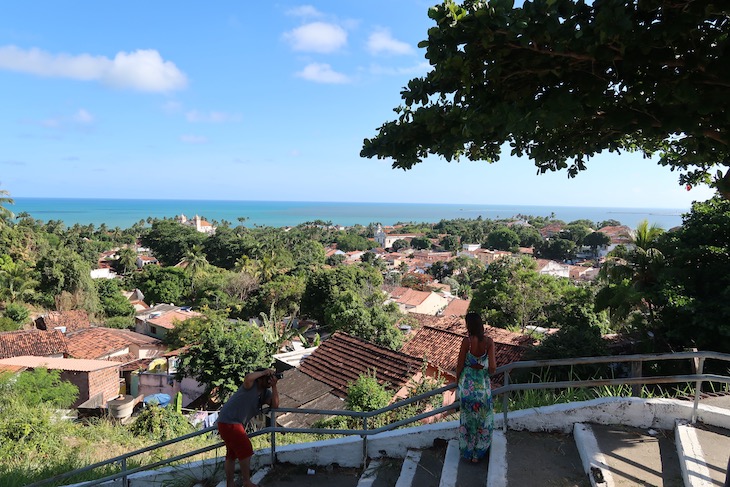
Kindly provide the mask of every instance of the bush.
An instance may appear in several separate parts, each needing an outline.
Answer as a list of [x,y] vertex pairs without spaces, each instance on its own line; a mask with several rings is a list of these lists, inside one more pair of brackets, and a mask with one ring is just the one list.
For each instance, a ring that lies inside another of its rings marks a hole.
[[134,327],[134,317],[128,316],[115,316],[106,319],[104,323],[106,327],[110,328],[121,329],[130,329]]
[[157,441],[163,441],[190,433],[193,429],[184,416],[173,408],[164,407],[154,404],[146,407],[130,427],[132,432],[136,436],[145,436]]
[[17,303],[11,303],[6,306],[5,312],[5,316],[13,320],[16,324],[21,325],[27,322],[30,314],[30,310],[25,306],[21,304]]
[[20,329],[20,325],[10,318],[6,317],[0,317],[0,332],[12,331],[16,331]]
[[363,412],[376,410],[384,407],[388,405],[392,395],[387,391],[385,387],[379,384],[375,376],[374,370],[370,374],[360,375],[358,379],[353,383],[349,385],[346,401],[346,409],[353,411],[358,411]]
[[78,387],[71,383],[60,379],[60,370],[50,370],[40,367],[33,370],[20,373],[15,381],[10,386],[20,399],[27,404],[35,404],[46,403],[53,407],[64,408],[68,408],[76,401],[79,392]]

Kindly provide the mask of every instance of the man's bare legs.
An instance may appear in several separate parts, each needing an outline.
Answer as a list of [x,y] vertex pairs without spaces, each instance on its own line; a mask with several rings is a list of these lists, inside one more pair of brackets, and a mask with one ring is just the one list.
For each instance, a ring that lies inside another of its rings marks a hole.
[[[259,487],[250,481],[250,457],[243,459],[239,459],[239,464],[243,487]],[[226,487],[237,487],[234,482],[235,470],[235,459],[225,458]]]
[[239,459],[239,463],[241,475],[243,482],[243,487],[258,487],[257,485],[251,482],[250,477],[250,457],[243,459]]
[[226,487],[236,487],[234,482],[235,468],[235,459],[226,457],[224,466],[226,477]]

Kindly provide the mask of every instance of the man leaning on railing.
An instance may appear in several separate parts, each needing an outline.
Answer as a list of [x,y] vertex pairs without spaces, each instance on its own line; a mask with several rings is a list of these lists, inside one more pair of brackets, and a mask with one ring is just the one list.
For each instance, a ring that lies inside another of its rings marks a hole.
[[238,459],[244,487],[258,487],[250,481],[250,460],[253,453],[252,445],[245,430],[245,425],[255,416],[260,413],[264,404],[276,409],[279,404],[279,397],[277,386],[278,376],[273,369],[260,369],[246,375],[243,383],[220,410],[217,423],[220,436],[226,446],[225,469],[227,487],[234,487],[235,460]]

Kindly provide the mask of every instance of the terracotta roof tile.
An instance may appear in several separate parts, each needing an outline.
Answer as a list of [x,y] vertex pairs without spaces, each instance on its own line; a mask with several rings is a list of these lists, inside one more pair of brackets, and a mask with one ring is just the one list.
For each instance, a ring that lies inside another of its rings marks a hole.
[[[497,343],[507,344],[521,346],[529,346],[534,344],[535,340],[531,337],[527,335],[512,332],[502,328],[494,327],[486,325],[485,328],[485,333]],[[463,316],[442,316],[433,326],[466,336],[467,332]]]
[[[445,329],[434,328],[426,326],[420,329],[413,338],[404,345],[402,352],[424,358],[429,364],[433,365],[446,372],[455,374],[458,356],[462,340],[467,334],[456,333]],[[495,338],[495,358],[497,367],[520,360],[527,349],[527,347],[506,343],[500,343]]]
[[392,299],[401,304],[408,306],[417,306],[421,304],[430,296],[431,292],[419,291],[410,288],[402,287],[396,287],[391,293]]
[[299,369],[307,375],[332,387],[335,394],[341,397],[346,397],[348,385],[357,380],[360,375],[365,374],[374,369],[378,382],[392,389],[397,389],[405,385],[415,373],[419,372],[422,365],[422,359],[413,356],[391,350],[341,332],[337,332],[324,342],[308,357],[301,362]]
[[58,330],[47,331],[37,330],[24,330],[22,331],[16,331],[0,333],[0,359],[25,355],[48,356],[68,353],[65,336]]
[[[69,356],[74,358],[83,359],[96,359],[126,348],[133,344],[144,346],[158,346],[163,350],[162,342],[158,339],[126,330],[98,327],[77,331],[66,335]],[[113,356],[110,360],[121,361],[130,361],[121,356],[118,358]],[[131,357],[132,361],[139,357]]]
[[403,346],[402,352],[414,356],[424,358],[428,363],[433,365],[444,371],[454,372],[456,368],[456,363],[461,342],[462,342],[464,335],[443,329],[435,328],[428,326],[424,326]]
[[91,327],[87,311],[81,310],[70,310],[68,311],[52,311],[36,319],[36,327],[42,330],[51,330],[57,327],[65,327],[65,331],[68,332]]
[[468,310],[469,305],[472,300],[456,299],[451,300],[443,311],[444,316],[454,315],[459,316],[465,316]]
[[148,318],[147,322],[156,326],[167,329],[175,329],[175,322],[182,322],[188,319],[198,316],[202,316],[200,313],[192,311],[173,310],[165,313],[161,316],[154,318]]

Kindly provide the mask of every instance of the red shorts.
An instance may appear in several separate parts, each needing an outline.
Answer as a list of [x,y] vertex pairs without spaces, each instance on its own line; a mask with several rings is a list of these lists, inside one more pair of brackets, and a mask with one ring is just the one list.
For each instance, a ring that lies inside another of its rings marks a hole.
[[226,446],[226,459],[245,459],[253,456],[253,450],[251,442],[246,433],[243,424],[237,423],[233,424],[225,423],[217,423],[219,434]]

